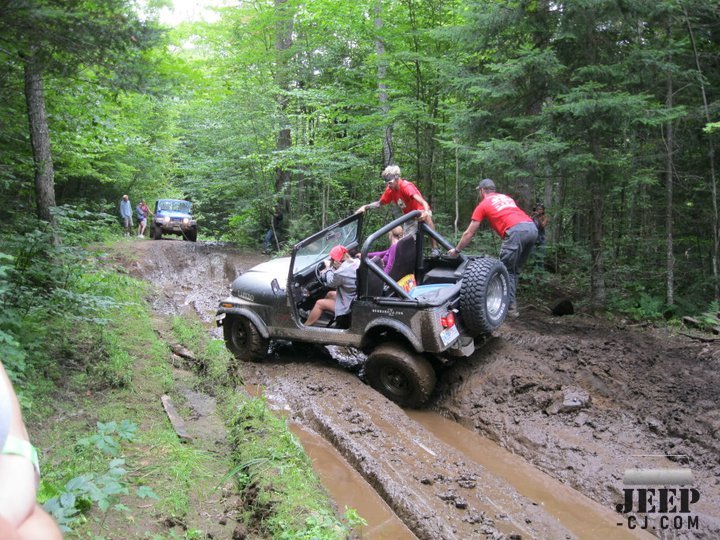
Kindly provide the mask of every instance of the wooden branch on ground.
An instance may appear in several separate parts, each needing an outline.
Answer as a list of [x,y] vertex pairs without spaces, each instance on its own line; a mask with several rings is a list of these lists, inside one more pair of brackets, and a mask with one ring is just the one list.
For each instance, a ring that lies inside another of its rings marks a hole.
[[184,425],[184,422],[177,412],[171,399],[168,395],[163,395],[161,398],[162,404],[174,430],[183,443],[192,441],[192,437],[187,432]]
[[690,333],[681,332],[677,332],[680,334],[687,337],[703,342],[713,342],[720,341],[720,337],[707,337],[689,334]]

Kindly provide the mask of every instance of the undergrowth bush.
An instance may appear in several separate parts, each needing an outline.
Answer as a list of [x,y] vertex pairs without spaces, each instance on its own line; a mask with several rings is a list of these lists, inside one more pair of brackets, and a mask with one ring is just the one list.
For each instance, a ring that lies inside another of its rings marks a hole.
[[[111,336],[96,330],[107,323],[107,312],[116,309],[132,309],[133,302],[127,290],[136,289],[111,277],[96,264],[96,257],[78,245],[92,238],[99,239],[110,235],[110,219],[99,214],[70,207],[62,207],[56,210],[58,230],[35,229],[4,236],[0,243],[0,355],[25,409],[31,407],[33,389],[44,378],[60,377],[61,369],[58,364],[64,360],[63,352],[75,349],[77,344],[93,353],[85,363],[104,353],[112,361],[103,368],[115,373],[104,375],[121,385],[128,383],[123,372],[128,361],[115,352]],[[84,328],[94,328],[95,332],[85,332]],[[62,238],[62,243],[55,243],[56,237]]]

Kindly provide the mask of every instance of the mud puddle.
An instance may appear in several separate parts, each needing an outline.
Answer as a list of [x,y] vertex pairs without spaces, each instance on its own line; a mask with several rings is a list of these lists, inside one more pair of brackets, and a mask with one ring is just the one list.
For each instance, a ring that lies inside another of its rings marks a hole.
[[354,508],[367,523],[360,531],[363,539],[372,540],[413,540],[417,538],[395,514],[364,479],[342,457],[333,446],[320,436],[299,423],[290,423],[290,429],[300,441],[311,460],[314,468],[324,486],[331,495],[341,514],[348,508]]
[[406,411],[408,416],[419,423],[432,434],[453,447],[501,478],[523,495],[534,501],[580,538],[652,538],[651,534],[640,532],[634,533],[622,528],[625,524],[615,513],[529,465],[525,460],[501,448],[491,441],[435,413],[427,411]]

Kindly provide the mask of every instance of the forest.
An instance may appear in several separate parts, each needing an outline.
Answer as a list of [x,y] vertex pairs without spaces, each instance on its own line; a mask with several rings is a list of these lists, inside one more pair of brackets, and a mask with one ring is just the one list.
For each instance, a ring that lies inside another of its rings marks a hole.
[[[387,164],[399,164],[404,178],[414,181],[432,206],[438,229],[456,239],[466,226],[475,203],[477,180],[488,177],[527,210],[542,201],[550,218],[543,274],[555,287],[572,291],[580,307],[644,319],[669,319],[718,311],[720,228],[715,148],[720,127],[720,8],[712,2],[583,0],[567,3],[540,1],[374,0],[244,1],[214,9],[217,21],[162,25],[159,16],[167,1],[4,0],[0,5],[0,199],[3,209],[1,252],[5,281],[3,333],[11,337],[24,309],[21,291],[62,289],[62,283],[47,283],[53,271],[31,271],[38,254],[85,243],[119,232],[117,204],[124,193],[134,202],[172,196],[193,201],[203,240],[230,241],[256,250],[278,203],[288,216],[282,238],[286,246],[378,197],[383,187],[379,174]],[[475,239],[474,251],[496,253],[498,242],[487,229]]]
[[489,177],[527,209],[542,201],[551,219],[548,243],[550,270],[578,281],[591,309],[638,310],[648,317],[703,311],[718,297],[719,228],[715,160],[718,119],[720,8],[709,2],[580,0],[572,3],[432,0],[314,1],[244,1],[218,10],[218,22],[163,27],[157,18],[163,2],[4,1],[1,7],[0,196],[7,215],[2,224],[5,233],[25,231],[83,212],[113,216],[123,192],[135,200],[166,196],[188,197],[195,204],[204,237],[255,246],[278,199],[288,206],[290,242],[380,196],[379,173],[387,163],[400,164],[404,178],[414,181],[432,205],[440,229],[450,237],[464,230],[475,202],[473,189],[480,178]]

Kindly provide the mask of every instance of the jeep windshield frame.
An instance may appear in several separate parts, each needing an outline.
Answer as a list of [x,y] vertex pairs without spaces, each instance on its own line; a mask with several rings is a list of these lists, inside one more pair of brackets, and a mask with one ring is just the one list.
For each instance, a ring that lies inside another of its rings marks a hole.
[[156,211],[170,211],[191,214],[192,203],[188,201],[182,200],[161,199],[157,201],[156,207]]
[[335,246],[340,244],[345,246],[349,251],[358,247],[362,229],[362,214],[355,214],[330,226],[300,242],[293,247],[291,259],[289,281],[297,274],[302,273],[329,257],[330,250]]

